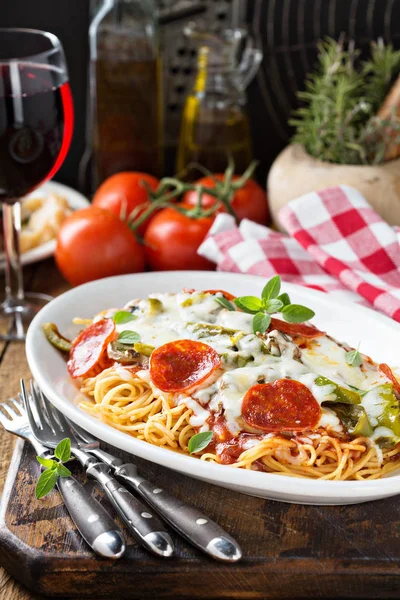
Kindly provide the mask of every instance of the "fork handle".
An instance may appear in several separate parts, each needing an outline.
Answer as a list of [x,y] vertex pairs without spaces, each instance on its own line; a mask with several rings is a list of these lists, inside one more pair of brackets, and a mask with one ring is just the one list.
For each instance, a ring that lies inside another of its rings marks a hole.
[[216,523],[197,509],[185,503],[137,474],[137,469],[135,465],[127,463],[117,469],[117,476],[135,490],[157,511],[159,515],[190,543],[215,559],[228,562],[236,562],[241,558],[242,552],[237,542],[224,530]]
[[125,545],[122,537],[111,517],[96,499],[91,496],[88,490],[73,477],[64,478],[60,477],[57,482],[57,486],[66,507],[70,515],[82,536],[91,548],[98,554],[104,557],[116,559],[123,555],[125,549]]
[[109,467],[103,463],[90,464],[87,470],[87,474],[95,479],[100,485],[113,505],[128,527],[130,531],[139,543],[156,555],[166,557],[172,555],[174,548],[172,540],[169,534],[165,529],[164,524],[150,510],[146,505],[136,498],[114,478],[109,473]]

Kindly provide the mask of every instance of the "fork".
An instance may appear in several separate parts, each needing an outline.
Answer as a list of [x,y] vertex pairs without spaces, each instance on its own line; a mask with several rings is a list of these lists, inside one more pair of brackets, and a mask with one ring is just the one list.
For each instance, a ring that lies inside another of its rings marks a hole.
[[[55,448],[60,441],[67,437],[71,439],[71,452],[86,470],[87,475],[94,478],[99,484],[138,542],[148,550],[159,556],[166,557],[173,555],[174,547],[171,537],[160,520],[150,512],[148,507],[134,496],[115,479],[109,474],[110,468],[106,465],[80,448],[77,439],[73,430],[62,414],[54,408],[32,380],[28,397],[23,380],[21,380],[21,390],[28,417],[34,435],[45,447]],[[33,414],[32,406],[37,414]]]
[[[60,477],[57,482],[57,486],[66,507],[79,532],[91,548],[98,554],[104,557],[117,559],[125,552],[125,545],[121,534],[111,517],[96,499],[74,478],[71,476],[67,478]],[[29,425],[28,417],[21,398],[10,398],[7,403],[0,403],[0,422],[7,431],[27,441],[34,447],[36,454],[44,458],[49,458],[53,455],[49,450],[36,440]]]
[[137,471],[137,466],[133,463],[127,463],[111,454],[100,449],[99,441],[77,425],[68,421],[77,436],[80,447],[95,456],[110,467],[116,477],[132,488],[134,492],[141,495],[153,509],[157,511],[160,516],[183,537],[190,543],[209,555],[218,560],[230,562],[237,562],[242,556],[242,552],[237,542],[216,523],[202,513],[198,509],[183,502],[139,475]]

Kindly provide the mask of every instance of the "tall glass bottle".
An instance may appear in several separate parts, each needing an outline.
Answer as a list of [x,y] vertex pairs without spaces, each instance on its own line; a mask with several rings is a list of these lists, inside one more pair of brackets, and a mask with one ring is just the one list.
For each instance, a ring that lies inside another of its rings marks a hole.
[[197,72],[193,88],[186,99],[183,111],[177,161],[177,172],[182,171],[191,162],[199,163],[211,171],[219,173],[226,169],[229,159],[234,159],[236,173],[242,173],[252,160],[251,135],[246,106],[246,88],[254,76],[262,59],[262,51],[253,47],[252,40],[243,29],[227,29],[217,35],[198,28],[194,22],[185,28],[186,35],[197,44],[198,50]]
[[90,84],[91,100],[94,182],[97,186],[107,177],[116,172],[127,170],[143,171],[159,177],[162,173],[162,128],[161,65],[159,51],[158,32],[154,16],[154,8],[152,0],[104,0],[90,25],[89,34],[91,61]]

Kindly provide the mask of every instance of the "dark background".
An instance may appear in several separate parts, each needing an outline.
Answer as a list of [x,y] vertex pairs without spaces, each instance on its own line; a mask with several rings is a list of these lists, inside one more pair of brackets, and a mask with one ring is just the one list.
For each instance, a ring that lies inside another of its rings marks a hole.
[[[315,62],[317,40],[327,35],[337,37],[343,32],[354,39],[366,51],[369,41],[380,37],[400,48],[400,0],[202,0],[206,10],[200,18],[220,27],[246,22],[256,41],[263,49],[264,57],[261,69],[249,89],[248,95],[253,134],[255,157],[261,162],[257,176],[262,182],[273,159],[291,138],[287,121],[296,103],[295,91],[303,85],[305,75]],[[62,40],[67,57],[76,115],[73,143],[68,157],[56,178],[74,187],[78,187],[78,168],[85,146],[86,89],[88,57],[87,34],[91,9],[89,0],[3,0],[0,12],[0,26],[32,27],[52,31]],[[181,32],[184,22],[180,21],[162,27],[161,36],[163,49],[167,163],[172,171],[174,149],[178,135],[181,106],[193,75],[195,56]],[[157,0],[158,8],[166,9],[178,0]]]

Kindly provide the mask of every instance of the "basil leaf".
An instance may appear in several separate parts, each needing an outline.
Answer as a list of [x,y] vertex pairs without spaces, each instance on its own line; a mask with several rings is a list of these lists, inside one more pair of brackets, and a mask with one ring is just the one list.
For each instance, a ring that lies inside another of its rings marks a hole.
[[253,314],[259,312],[262,307],[262,304],[260,299],[254,296],[245,296],[234,299],[234,302],[241,310],[247,313]]
[[272,298],[277,298],[279,294],[281,286],[281,279],[279,275],[276,275],[269,280],[263,289],[261,296],[263,300],[268,300]]
[[64,477],[68,477],[71,476],[71,471],[64,465],[60,463],[57,466],[57,472],[58,476]]
[[37,461],[44,467],[47,469],[52,469],[56,468],[58,463],[52,459],[43,458],[39,456],[36,456]]
[[213,436],[212,431],[204,431],[206,432],[201,432],[194,435],[189,439],[188,447],[190,454],[192,454],[200,451],[207,447],[211,440]]
[[268,328],[270,324],[271,320],[271,318],[269,314],[258,312],[254,317],[252,322],[253,332],[254,334],[259,333],[264,333]]
[[137,332],[128,330],[123,330],[120,334],[117,339],[118,342],[124,344],[129,345],[133,345],[141,340],[141,337]]
[[280,311],[283,307],[284,306],[282,302],[278,299],[270,299],[270,300],[263,302],[264,308],[268,313],[275,313]]
[[123,324],[135,319],[138,318],[131,313],[131,312],[123,310],[119,311],[118,311],[114,314],[113,319],[116,324]]
[[66,439],[61,440],[57,446],[54,451],[54,456],[60,460],[62,462],[66,462],[70,460],[71,456],[71,442],[69,438],[64,438]]
[[284,306],[281,311],[283,317],[285,321],[292,323],[301,323],[309,320],[315,316],[315,312],[305,306],[294,304],[289,304],[291,305]]
[[362,364],[363,360],[361,355],[357,348],[356,350],[346,352],[346,356],[345,354],[347,364],[354,367],[358,367]]
[[278,296],[278,300],[280,300],[285,307],[291,303],[289,295],[286,293],[284,293]]
[[53,489],[57,481],[58,477],[57,471],[54,469],[48,469],[43,471],[40,476],[37,483],[35,490],[35,495],[37,499],[43,498],[45,496]]
[[224,297],[223,296],[221,297],[215,297],[214,300],[222,306],[230,311],[234,311],[236,310],[234,305],[228,300]]

